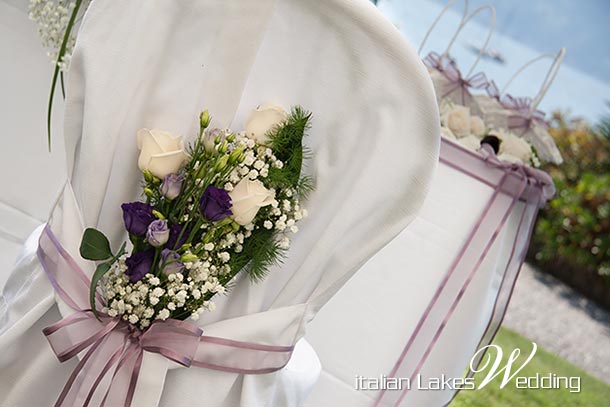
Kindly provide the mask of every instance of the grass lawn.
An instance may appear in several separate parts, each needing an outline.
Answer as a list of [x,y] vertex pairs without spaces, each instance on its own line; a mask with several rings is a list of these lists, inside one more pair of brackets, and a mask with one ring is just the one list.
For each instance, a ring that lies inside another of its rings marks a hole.
[[[595,378],[568,362],[538,347],[537,353],[525,368],[516,375],[519,376],[534,377],[538,372],[541,377],[553,372],[559,376],[570,377],[581,376],[581,393],[572,393],[564,387],[560,389],[516,389],[514,379],[502,389],[498,388],[501,381],[502,373],[481,390],[463,390],[450,405],[450,407],[610,407],[610,386]],[[522,352],[519,358],[513,366],[512,372],[520,366],[530,353],[532,348],[531,341],[510,330],[502,328],[493,343],[502,347],[504,353],[502,367],[504,366],[508,355],[516,348],[520,348]],[[487,370],[475,375],[475,381],[479,384]]]

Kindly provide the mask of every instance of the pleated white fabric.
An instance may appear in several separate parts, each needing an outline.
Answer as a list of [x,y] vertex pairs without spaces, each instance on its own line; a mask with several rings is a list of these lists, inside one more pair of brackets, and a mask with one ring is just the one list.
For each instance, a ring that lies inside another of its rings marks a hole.
[[[306,205],[311,216],[304,222],[283,266],[272,269],[267,280],[257,286],[242,278],[229,296],[218,300],[217,310],[198,321],[207,335],[274,345],[291,345],[304,335],[305,325],[361,265],[409,224],[423,203],[438,158],[439,138],[438,113],[431,82],[417,54],[367,0],[296,0],[160,1],[135,0],[128,2],[94,0],[83,21],[69,74],[64,133],[68,160],[69,181],[49,223],[55,234],[75,259],[83,226],[94,226],[104,231],[117,246],[125,237],[121,220],[120,203],[137,199],[140,176],[136,165],[137,151],[134,134],[140,127],[161,128],[191,138],[196,134],[198,112],[207,107],[213,114],[212,126],[241,129],[245,115],[256,105],[269,102],[289,107],[298,103],[315,114],[307,142],[316,155],[305,170],[316,179],[316,190]],[[39,330],[67,313],[64,306],[54,307],[54,294],[33,254],[36,238],[32,236],[14,273],[19,275],[4,293],[7,308],[1,327],[0,348],[8,350],[0,367],[0,389],[4,405],[20,407],[52,405],[74,363],[58,364]],[[176,368],[157,355],[146,354],[133,406],[300,406],[320,371],[313,349],[301,341],[288,367],[269,375],[246,376],[196,368]],[[91,265],[77,259],[90,274]]]

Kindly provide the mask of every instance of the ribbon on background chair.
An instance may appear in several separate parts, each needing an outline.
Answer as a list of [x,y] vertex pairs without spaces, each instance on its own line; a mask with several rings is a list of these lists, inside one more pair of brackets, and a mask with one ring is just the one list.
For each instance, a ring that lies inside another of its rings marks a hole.
[[[484,145],[481,149],[481,154],[474,153],[448,140],[442,140],[440,162],[486,184],[494,189],[493,193],[477,222],[443,278],[390,373],[387,378],[409,378],[411,382],[415,379],[436,344],[451,316],[457,307],[492,246],[519,202],[526,204],[520,217],[517,232],[499,291],[496,296],[495,305],[486,330],[480,342],[491,341],[501,322],[521,265],[523,261],[538,208],[554,195],[555,191],[551,178],[546,173],[526,166],[503,162],[498,159],[490,146]],[[410,389],[406,388],[401,391],[380,391],[374,405],[379,406],[399,406]],[[527,229],[527,233],[520,232]]]
[[[144,331],[140,330],[118,317],[112,318],[102,313],[98,320],[88,306],[89,279],[47,226],[40,237],[38,255],[45,271],[58,296],[75,312],[60,321],[45,328],[43,332],[60,362],[64,362],[84,352],[79,362],[66,383],[54,406],[87,406],[94,400],[101,400],[101,405],[130,406],[135,392],[144,352],[156,353],[184,367],[192,366],[242,374],[259,374],[270,373],[283,368],[290,359],[294,346],[276,346],[237,341],[203,335],[202,328],[185,321],[173,320],[157,321]],[[103,299],[98,294],[95,304],[101,309]]]
[[430,52],[423,60],[424,64],[429,67],[436,70],[446,79],[446,83],[439,85],[437,90],[441,99],[449,98],[465,106],[470,106],[472,103],[472,94],[470,89],[486,89],[488,85],[488,81],[486,75],[482,72],[477,73],[465,79],[457,66],[456,61],[447,56],[442,56],[435,52]]

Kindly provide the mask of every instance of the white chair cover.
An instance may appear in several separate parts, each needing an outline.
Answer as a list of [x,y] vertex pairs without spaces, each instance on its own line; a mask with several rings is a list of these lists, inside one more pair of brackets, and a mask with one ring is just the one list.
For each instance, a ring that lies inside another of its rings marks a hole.
[[[45,139],[46,124],[45,117],[52,67],[37,36],[35,24],[28,19],[27,10],[28,0],[0,0],[0,51],[3,55],[0,70],[0,121],[2,128],[0,155],[0,171],[5,177],[0,194],[0,288],[3,287],[11,272],[21,247],[33,229],[44,221],[48,215],[54,199],[63,185],[65,177],[65,158],[60,137],[53,146],[54,154],[49,154]],[[60,115],[55,115],[56,125],[61,124]]]
[[[438,157],[439,140],[438,113],[430,80],[416,53],[368,1],[324,0],[302,2],[297,0],[157,1],[136,0],[128,2],[97,0],[90,5],[81,28],[69,75],[65,127],[69,180],[50,221],[54,234],[89,274],[92,266],[78,259],[77,250],[83,226],[94,226],[104,231],[117,246],[125,238],[121,222],[120,203],[137,199],[140,175],[137,171],[135,133],[139,127],[159,127],[192,138],[196,133],[198,111],[206,107],[214,114],[212,126],[240,128],[248,111],[260,103],[270,102],[286,106],[299,104],[315,113],[308,143],[316,156],[305,170],[316,178],[316,190],[306,205],[311,216],[304,222],[283,266],[271,270],[266,282],[253,286],[246,278],[239,281],[229,297],[219,299],[217,310],[198,321],[207,334],[237,340],[279,345],[291,345],[304,335],[305,325],[366,260],[393,238],[412,220],[424,200]],[[7,406],[51,405],[74,366],[73,360],[60,366],[43,338],[40,329],[60,318],[51,286],[34,258],[35,234],[24,248],[13,283],[3,295],[8,304],[1,329],[0,391]],[[269,375],[247,376],[196,368],[175,370],[163,357],[146,353],[133,406],[173,405],[190,406],[297,406],[303,400],[318,374],[315,354],[301,342],[288,368]],[[60,302],[59,311],[67,312]]]
[[[439,168],[435,175],[430,192],[419,215],[400,235],[368,262],[356,276],[345,285],[311,323],[307,338],[318,352],[323,368],[320,380],[306,403],[308,407],[340,405],[397,407],[402,406],[444,406],[450,401],[454,393],[453,389],[429,390],[418,388],[418,377],[422,378],[423,388],[430,378],[460,378],[476,350],[491,341],[501,323],[513,286],[526,253],[530,235],[539,207],[549,197],[551,185],[537,185],[537,174],[531,178],[532,186],[518,185],[500,187],[504,175],[526,176],[514,168],[502,168],[450,141],[442,139]],[[356,390],[356,376],[383,380],[383,376],[410,380],[411,389],[380,391]],[[439,102],[449,82],[436,69],[431,71]],[[483,6],[468,16],[466,10],[457,33],[472,16],[490,6]],[[360,312],[349,319],[338,317],[357,306]],[[478,105],[467,100],[466,104],[478,114]],[[493,21],[496,12],[491,8]],[[446,9],[456,2],[448,2]],[[457,104],[465,101],[453,99]]]
[[[476,349],[494,336],[503,316],[514,282],[527,249],[529,234],[537,213],[539,188],[525,189],[532,194],[497,193],[497,184],[504,174],[503,170],[488,168],[480,157],[456,144],[443,139],[440,165],[422,209],[416,219],[395,239],[374,257],[329,302],[310,325],[307,338],[317,351],[323,366],[323,373],[306,404],[310,407],[331,405],[374,406],[380,391],[356,391],[356,375],[368,378],[393,377],[412,379],[410,391],[387,391],[380,406],[443,406],[452,398],[453,390],[426,390],[417,388],[417,374],[421,374],[424,384],[431,378],[460,378]],[[468,250],[454,271],[449,273],[465,246]],[[360,310],[349,318],[338,318],[356,307]],[[493,208],[484,222],[480,221],[488,206]],[[470,237],[480,224],[477,234],[481,239]],[[465,174],[465,170],[481,176],[475,177]],[[323,404],[330,396],[333,403]],[[404,350],[404,359],[397,364]]]

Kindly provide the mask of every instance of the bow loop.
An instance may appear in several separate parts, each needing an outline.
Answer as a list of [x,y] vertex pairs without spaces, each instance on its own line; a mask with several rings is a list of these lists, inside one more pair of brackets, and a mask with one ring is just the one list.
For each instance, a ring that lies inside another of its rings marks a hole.
[[454,60],[451,60],[439,71],[445,76],[449,82],[445,91],[440,98],[445,98],[455,92],[459,92],[459,100],[462,105],[467,106],[471,98],[471,94],[470,89],[483,89],[487,87],[489,82],[485,74],[482,72],[477,73],[467,78],[463,77]]
[[[59,360],[64,362],[82,354],[79,362],[69,378],[57,400],[55,407],[81,405],[86,407],[94,400],[101,405],[129,407],[134,396],[145,352],[156,353],[184,367],[194,366],[232,373],[261,374],[274,372],[284,367],[292,355],[295,346],[275,346],[204,336],[201,328],[188,322],[174,319],[156,320],[145,330],[141,330],[119,317],[111,317],[102,312],[98,312],[99,320],[80,298],[86,298],[90,281],[47,226],[39,239],[38,257],[59,298],[68,304],[75,312],[56,323],[44,328],[43,332]],[[98,389],[101,383],[106,383],[107,388],[104,395]],[[111,375],[109,382],[103,380]],[[71,286],[76,281],[78,285]]]

